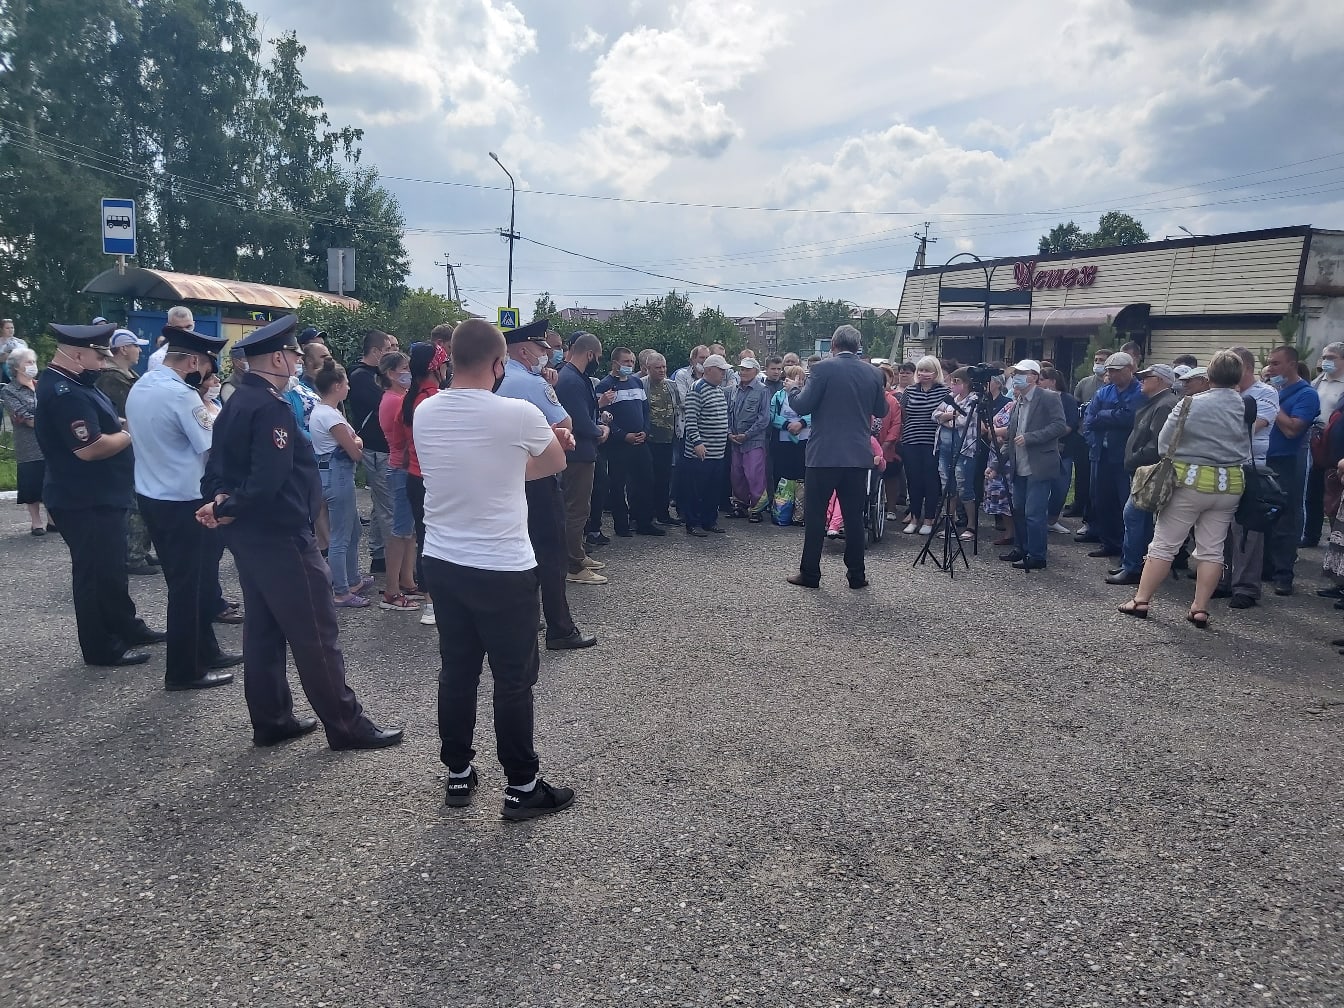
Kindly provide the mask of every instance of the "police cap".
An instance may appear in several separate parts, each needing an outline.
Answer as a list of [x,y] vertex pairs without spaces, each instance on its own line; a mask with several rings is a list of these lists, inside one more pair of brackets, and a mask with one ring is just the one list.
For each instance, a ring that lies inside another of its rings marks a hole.
[[203,353],[216,356],[228,340],[225,338],[212,336],[192,330],[186,330],[166,325],[161,332],[170,350],[191,353]]
[[543,318],[505,333],[507,345],[515,345],[524,342],[533,342],[543,346],[549,346],[546,337],[548,329],[548,321]]
[[247,356],[258,356],[272,353],[287,348],[299,350],[300,346],[295,336],[298,321],[297,316],[287,315],[255,330],[235,344],[235,349]]
[[81,348],[88,348],[105,351],[109,350],[111,337],[118,327],[114,324],[90,325],[70,325],[49,323],[48,329],[56,338],[58,344]]

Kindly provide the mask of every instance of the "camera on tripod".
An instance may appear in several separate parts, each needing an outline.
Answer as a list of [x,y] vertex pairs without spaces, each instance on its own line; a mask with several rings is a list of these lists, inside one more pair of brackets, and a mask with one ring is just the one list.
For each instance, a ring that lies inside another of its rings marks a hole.
[[1005,373],[1003,368],[995,367],[985,362],[967,366],[967,378],[973,392],[980,396],[984,396],[988,391],[988,384],[992,378],[1000,377]]

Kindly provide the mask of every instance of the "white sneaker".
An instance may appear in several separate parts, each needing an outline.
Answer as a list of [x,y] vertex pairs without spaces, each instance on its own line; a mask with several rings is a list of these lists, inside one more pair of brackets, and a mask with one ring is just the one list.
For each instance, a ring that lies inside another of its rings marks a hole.
[[431,626],[436,625],[434,606],[431,602],[423,605],[419,621],[421,625],[426,625]]
[[904,534],[915,534],[918,528],[917,523],[911,522],[905,526],[904,531],[903,529]]
[[933,530],[933,526],[930,524],[924,524],[918,529],[918,534],[928,536]]
[[583,563],[584,567],[590,570],[601,570],[605,568],[606,564],[602,562],[585,556]]
[[585,567],[585,569],[579,573],[572,573],[567,576],[568,583],[595,585],[607,584],[608,578],[599,574],[594,570]]
[[1049,527],[1049,531],[1061,534],[1073,534],[1073,531],[1059,522],[1057,522],[1050,526]]

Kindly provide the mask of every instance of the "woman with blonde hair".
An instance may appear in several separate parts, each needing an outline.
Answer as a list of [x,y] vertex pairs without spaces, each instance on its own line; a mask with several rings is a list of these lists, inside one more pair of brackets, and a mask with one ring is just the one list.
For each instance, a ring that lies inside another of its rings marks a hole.
[[1219,351],[1207,367],[1211,389],[1179,401],[1164,424],[1157,442],[1162,455],[1172,452],[1177,482],[1169,500],[1157,513],[1153,537],[1146,556],[1140,583],[1132,599],[1118,607],[1121,614],[1146,620],[1155,590],[1167,579],[1173,560],[1193,528],[1195,543],[1192,559],[1197,563],[1195,594],[1187,619],[1201,629],[1209,626],[1209,603],[1222,575],[1225,541],[1244,487],[1243,465],[1251,459],[1251,440],[1246,417],[1247,405],[1237,388],[1244,372],[1241,358],[1231,351]]
[[903,531],[907,534],[929,534],[937,517],[941,501],[941,485],[938,474],[935,447],[938,436],[938,425],[932,414],[950,393],[943,383],[943,372],[938,359],[932,356],[924,356],[915,363],[915,384],[904,390],[900,397],[902,416],[900,456],[905,469],[909,502],[908,523]]

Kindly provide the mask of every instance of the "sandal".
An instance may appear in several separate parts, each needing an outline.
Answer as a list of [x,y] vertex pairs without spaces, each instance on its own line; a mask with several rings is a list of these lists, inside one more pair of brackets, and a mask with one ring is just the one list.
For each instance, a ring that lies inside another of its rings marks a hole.
[[366,575],[362,577],[359,585],[351,587],[351,592],[363,595],[368,595],[375,586],[375,579],[371,576]]
[[402,586],[400,589],[400,594],[408,598],[418,601],[423,600],[425,593],[421,587],[417,586],[412,586],[408,587]]
[[421,607],[418,601],[413,600],[404,595],[395,595],[389,596],[385,595],[383,599],[379,604],[380,609],[399,611],[418,611]]
[[1186,619],[1200,629],[1207,629],[1210,622],[1210,616],[1207,610],[1191,610]]
[[1117,607],[1117,611],[1128,616],[1138,619],[1147,619],[1149,614],[1150,603],[1133,598],[1127,602]]
[[371,599],[353,592],[343,597],[334,597],[334,605],[338,608],[361,608],[371,606]]

